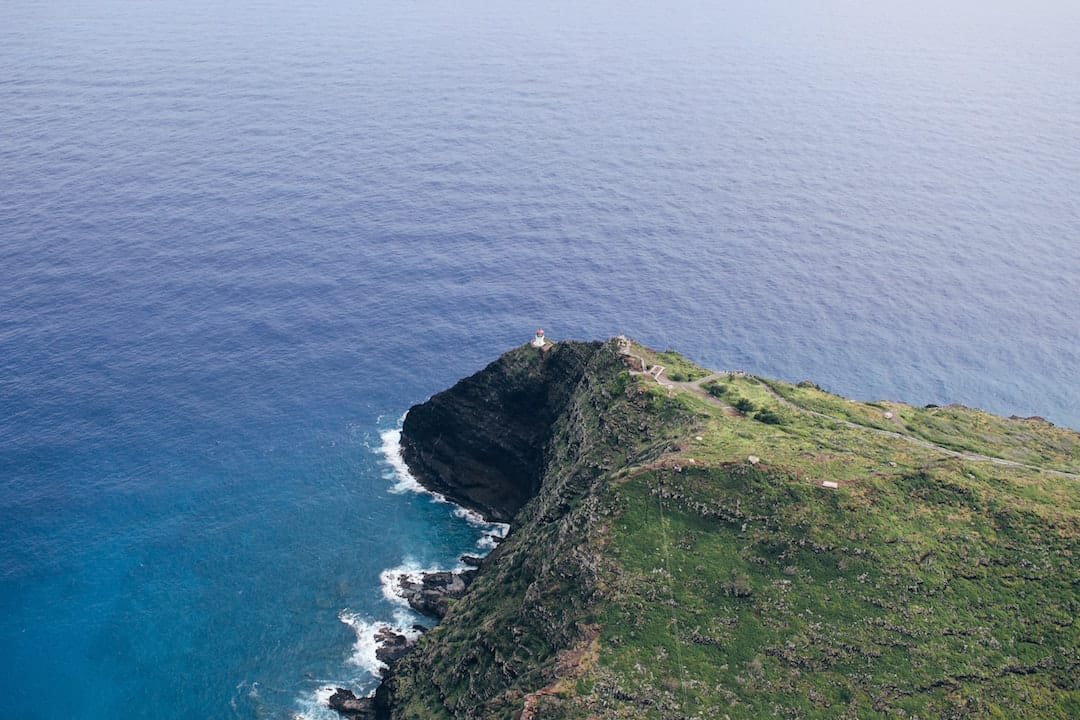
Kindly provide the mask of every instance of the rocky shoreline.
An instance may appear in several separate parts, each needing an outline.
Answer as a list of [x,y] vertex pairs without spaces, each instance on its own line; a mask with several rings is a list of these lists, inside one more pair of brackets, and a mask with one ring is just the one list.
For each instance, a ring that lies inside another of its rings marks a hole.
[[[444,617],[451,601],[461,597],[476,576],[483,562],[483,558],[465,554],[460,560],[469,568],[447,571],[424,572],[418,577],[405,573],[399,574],[396,580],[397,593],[417,612],[438,621]],[[389,705],[384,686],[382,683],[372,696],[360,697],[347,688],[336,687],[328,700],[328,706],[350,720],[384,720],[389,717]],[[396,631],[390,625],[383,625],[374,636],[377,643],[376,658],[388,667],[383,679],[393,672],[393,665],[410,652],[414,646],[416,640]],[[421,634],[430,629],[417,623],[412,629]]]
[[350,690],[338,687],[328,700],[328,706],[350,720],[381,720],[389,717],[389,706],[379,702],[379,690],[371,697],[358,697]]
[[400,593],[412,608],[422,614],[437,619],[442,619],[446,614],[450,601],[461,597],[478,572],[476,569],[445,571],[424,573],[418,582],[405,575],[400,576],[398,582]]
[[[400,439],[402,462],[422,486],[491,520],[513,520],[513,532],[483,559],[463,557],[460,572],[421,572],[411,563],[381,575],[387,595],[442,622],[410,646],[413,629],[380,630],[380,660],[389,666],[372,698],[335,692],[330,706],[352,719],[651,717],[758,717],[781,708],[788,715],[1073,717],[1077,673],[1075,607],[1075,538],[1080,536],[1079,435],[1033,420],[1009,420],[978,411],[850,401],[812,387],[698,368],[676,354],[630,345],[702,379],[664,387],[629,363],[625,340],[602,344],[563,342],[544,352],[525,345],[408,413]],[[735,403],[750,398],[783,419],[782,434],[758,412],[732,412]],[[886,408],[904,419],[879,428]],[[364,649],[370,662],[371,625],[364,622]]]
[[[544,454],[555,420],[562,415],[587,364],[601,347],[601,343],[563,343],[546,354],[528,346],[506,354],[482,370],[410,409],[405,418],[401,438],[402,456],[410,472],[424,488],[481,515],[486,522],[507,523],[538,493],[546,468]],[[499,545],[506,537],[489,535],[495,548],[489,556],[462,555],[463,569],[398,575],[395,592],[417,612],[440,622],[453,601],[463,596],[490,558],[498,555]],[[415,642],[386,625],[375,635],[380,644],[375,656],[387,666],[380,685],[372,696],[360,698],[348,689],[336,688],[327,705],[349,720],[388,720],[391,716],[391,689],[396,666],[412,651]]]

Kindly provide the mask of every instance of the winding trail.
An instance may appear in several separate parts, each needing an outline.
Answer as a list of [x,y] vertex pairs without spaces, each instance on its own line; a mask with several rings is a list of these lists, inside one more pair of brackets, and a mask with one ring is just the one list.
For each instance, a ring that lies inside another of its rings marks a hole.
[[[1076,479],[1080,477],[1080,473],[1041,467],[1007,459],[973,452],[955,450],[909,434],[873,427],[805,408],[783,397],[767,384],[752,375],[743,375],[755,382],[777,401],[790,409],[855,429],[865,430],[883,436],[900,440],[956,458],[1030,470]],[[632,345],[628,339],[620,337],[620,353],[637,360],[641,367],[639,371],[631,370],[631,375],[642,375],[651,377],[660,385],[670,390],[679,389],[693,393],[732,416],[742,416],[739,411],[708,393],[701,385],[729,374],[725,372],[714,372],[695,381],[679,382],[663,379],[664,367],[658,365],[650,367],[643,357],[632,352]]]
[[901,440],[954,457],[967,460],[987,462],[999,465],[1020,468],[1074,478],[1080,478],[1080,474],[1072,472],[1037,466],[1003,458],[967,451],[958,451],[916,436],[866,425],[805,408],[783,397],[767,384],[755,377],[747,376],[761,387],[772,397],[785,406],[800,412],[824,419],[852,428],[866,430],[884,436]]
[[630,370],[631,375],[651,377],[662,387],[671,392],[676,389],[687,391],[699,396],[709,403],[721,409],[727,414],[733,416],[741,415],[738,410],[722,402],[717,398],[706,391],[702,385],[708,382],[720,378],[728,373],[722,372],[714,372],[695,381],[688,381],[684,382],[669,380],[662,377],[666,367],[659,365],[649,366],[643,357],[632,352],[629,339],[619,337],[621,354],[637,361],[640,366],[640,370]]

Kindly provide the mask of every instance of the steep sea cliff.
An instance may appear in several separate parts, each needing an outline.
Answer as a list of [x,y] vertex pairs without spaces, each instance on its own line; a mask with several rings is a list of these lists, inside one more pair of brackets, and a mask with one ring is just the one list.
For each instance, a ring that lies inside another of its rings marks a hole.
[[544,453],[558,419],[565,412],[591,360],[600,348],[600,343],[564,343],[543,352],[535,348],[505,354],[482,371],[464,379],[425,402],[410,409],[405,418],[402,435],[402,453],[411,470],[428,489],[444,494],[460,504],[483,514],[489,521],[508,522],[539,490],[546,466]]
[[444,620],[392,663],[375,698],[357,717],[434,718],[714,717],[939,715],[1068,717],[1078,706],[1077,564],[1071,549],[1080,533],[1080,435],[1037,419],[1001,418],[959,406],[916,408],[898,403],[855,403],[805,383],[796,386],[734,372],[712,373],[670,352],[658,353],[622,338],[602,343],[567,342],[512,350],[478,373],[410,410],[403,427],[403,455],[421,484],[494,520],[512,522],[512,531],[482,563],[465,594],[446,600]]

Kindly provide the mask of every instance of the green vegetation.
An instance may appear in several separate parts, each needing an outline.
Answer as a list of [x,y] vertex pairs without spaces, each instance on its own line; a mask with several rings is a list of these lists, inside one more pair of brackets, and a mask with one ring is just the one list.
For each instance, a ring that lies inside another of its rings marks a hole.
[[737,464],[716,468],[658,469],[637,474],[612,494],[621,512],[613,527],[614,564],[622,581],[605,606],[599,666],[611,672],[582,687],[572,706],[602,717],[620,717],[619,710],[638,709],[637,717],[761,717],[780,707],[794,717],[893,717],[905,713],[936,717],[962,712],[977,715],[1068,717],[1076,701],[1077,632],[1072,619],[1080,608],[1076,592],[1076,521],[1007,511],[977,490],[978,482],[956,482],[954,469],[831,491],[796,479],[784,472]]
[[698,380],[708,375],[708,371],[695,364],[677,352],[670,349],[657,354],[657,364],[665,366],[667,377],[676,382],[690,382]]
[[754,415],[754,419],[767,424],[778,425],[783,424],[784,420],[782,416],[774,410],[766,408],[759,411]]
[[[521,718],[709,718],[1080,717],[1080,435],[1038,420],[1006,419],[963,407],[916,408],[898,403],[858,403],[824,392],[811,383],[789,384],[735,373],[700,385],[668,389],[610,358],[590,371],[553,436],[543,491],[526,508],[469,593],[400,668],[397,718],[508,717],[526,708]],[[1021,466],[981,459],[979,455],[1019,462]],[[694,365],[695,379],[710,375]]]
[[822,413],[864,426],[900,432],[958,451],[977,453],[1044,468],[1080,473],[1080,433],[1068,428],[1061,428],[1039,418],[1006,418],[958,405],[940,406],[931,404],[921,408],[897,402],[860,403],[823,391],[812,384],[793,385],[779,381],[761,378],[761,382],[785,399],[802,408]]
[[661,366],[665,368],[664,375],[667,379],[676,382],[694,382],[707,376],[709,371],[699,366],[676,351],[669,349],[662,352],[658,352],[635,343],[634,352],[645,360],[650,367]]
[[746,414],[753,412],[756,408],[756,405],[748,399],[744,397],[740,397],[733,402],[733,407],[741,413]]
[[716,381],[712,381],[702,385],[703,389],[705,389],[708,394],[715,398],[721,398],[725,395],[727,388],[726,384]]

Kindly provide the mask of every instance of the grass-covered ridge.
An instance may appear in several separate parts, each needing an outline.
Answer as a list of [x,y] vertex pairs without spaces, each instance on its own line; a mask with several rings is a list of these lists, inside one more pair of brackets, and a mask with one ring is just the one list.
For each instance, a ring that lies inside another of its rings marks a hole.
[[613,340],[586,374],[548,449],[544,487],[519,516],[510,539],[494,553],[476,584],[398,672],[395,717],[648,718],[867,717],[1080,717],[1080,476],[1080,435],[1038,420],[1011,420],[964,408],[915,408],[897,403],[854,403],[806,384],[796,386],[737,373],[713,373],[672,355]]
[[838,417],[860,425],[904,433],[954,450],[987,455],[1019,463],[1080,474],[1080,433],[1068,428],[1060,428],[1040,418],[1001,417],[987,412],[958,405],[917,407],[897,402],[859,403],[827,392],[810,383],[791,384],[774,380],[760,380],[786,400],[802,408]]

